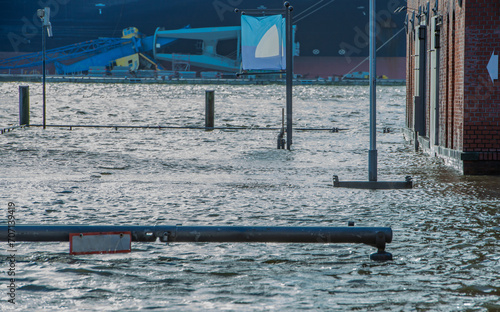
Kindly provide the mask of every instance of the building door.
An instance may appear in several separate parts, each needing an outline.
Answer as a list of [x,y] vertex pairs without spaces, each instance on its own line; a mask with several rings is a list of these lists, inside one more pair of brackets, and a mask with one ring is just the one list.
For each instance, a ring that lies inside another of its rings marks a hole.
[[429,136],[431,147],[439,144],[439,73],[440,41],[440,29],[442,21],[442,16],[435,16],[431,18],[431,22],[430,59],[430,79],[429,83],[430,93],[430,130]]
[[414,88],[415,92],[414,99],[414,109],[413,113],[414,119],[414,131],[419,133],[420,136],[426,136],[426,123],[425,119],[426,103],[426,41],[427,26],[425,24],[425,19],[422,19],[421,24],[417,24],[415,28],[415,71],[414,80],[415,84]]

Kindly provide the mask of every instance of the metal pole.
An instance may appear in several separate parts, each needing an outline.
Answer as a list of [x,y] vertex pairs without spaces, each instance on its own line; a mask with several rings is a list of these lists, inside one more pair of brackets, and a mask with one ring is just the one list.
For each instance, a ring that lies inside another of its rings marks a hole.
[[19,125],[22,126],[24,125],[29,126],[30,122],[29,107],[29,86],[19,86]]
[[213,130],[214,128],[214,91],[212,90],[206,90],[205,95],[205,129],[208,130]]
[[292,13],[293,7],[287,2],[284,3],[286,10],[286,103],[287,125],[287,149],[290,150],[292,143],[292,124],[293,120],[292,115],[292,94],[293,72],[293,56],[292,21]]
[[43,100],[43,114],[42,119],[43,129],[46,129],[46,90],[45,86],[46,80],[46,31],[46,26],[43,25],[42,28],[42,76]]
[[370,83],[370,144],[368,168],[369,174],[369,181],[377,181],[377,160],[376,137],[376,19],[375,21],[376,13],[375,0],[370,0],[369,26],[370,32],[369,42],[370,54],[370,67],[369,71]]

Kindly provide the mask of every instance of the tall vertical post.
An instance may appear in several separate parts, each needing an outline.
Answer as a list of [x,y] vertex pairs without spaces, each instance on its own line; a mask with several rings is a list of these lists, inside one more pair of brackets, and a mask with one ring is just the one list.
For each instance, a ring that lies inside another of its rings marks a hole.
[[29,126],[30,122],[29,107],[29,86],[19,86],[19,124],[20,126],[24,125]]
[[214,128],[214,90],[206,90],[205,93],[205,129],[208,130],[213,130]]
[[37,16],[41,19],[42,23],[42,82],[43,112],[42,116],[43,120],[43,129],[47,128],[46,127],[46,90],[45,86],[46,76],[46,36],[52,37],[52,29],[50,21],[50,7],[44,7],[46,8],[37,10]]
[[370,0],[369,27],[369,31],[370,35],[369,39],[370,59],[369,63],[370,91],[370,145],[368,166],[369,176],[369,181],[377,181],[377,160],[376,137],[376,66],[376,13],[375,0]]
[[46,129],[46,85],[45,87],[46,81],[46,26],[42,24],[42,91],[43,103],[42,101],[43,110],[42,119],[43,129]]
[[290,150],[292,143],[292,124],[293,120],[292,116],[292,95],[293,73],[293,47],[292,20],[292,13],[293,7],[287,2],[285,2],[286,16],[286,103],[287,125],[286,133],[287,135],[287,149]]
[[[368,158],[368,169],[369,181],[367,182],[352,181],[344,182],[339,181],[338,176],[334,175],[333,178],[333,183],[334,187],[362,188],[371,189],[403,189],[412,188],[412,179],[408,175],[405,182],[397,182],[377,181],[377,160],[376,137],[376,59],[376,11],[375,0],[370,0],[369,5],[369,68],[370,90],[370,146]],[[392,259],[392,255],[387,255],[381,252],[373,256],[371,260],[380,259]]]

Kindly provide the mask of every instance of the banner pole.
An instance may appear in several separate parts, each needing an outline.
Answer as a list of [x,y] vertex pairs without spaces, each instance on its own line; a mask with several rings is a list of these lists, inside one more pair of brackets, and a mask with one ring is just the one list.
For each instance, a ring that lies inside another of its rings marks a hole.
[[376,136],[376,65],[376,23],[375,19],[376,13],[375,4],[375,0],[370,0],[369,26],[370,38],[369,36],[370,60],[369,65],[370,67],[369,71],[370,87],[370,143],[368,167],[369,175],[369,181],[377,181],[377,159]]
[[286,10],[286,104],[287,126],[286,133],[287,131],[287,149],[290,151],[292,143],[292,125],[293,119],[292,100],[293,92],[292,94],[293,82],[293,59],[292,24],[292,13],[293,7],[287,2],[284,3]]

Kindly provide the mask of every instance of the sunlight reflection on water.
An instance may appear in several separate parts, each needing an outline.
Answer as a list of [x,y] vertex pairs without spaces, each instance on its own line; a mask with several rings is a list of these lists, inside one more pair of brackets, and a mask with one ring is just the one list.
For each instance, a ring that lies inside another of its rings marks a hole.
[[[368,122],[368,87],[304,86],[294,88],[294,127],[343,128],[341,132],[295,132],[293,151],[275,150],[277,131],[228,131],[129,129],[58,128],[17,130],[1,136],[1,205],[16,202],[18,223],[157,224],[214,225],[261,225],[342,226],[351,219],[361,226],[392,226],[395,238],[387,247],[396,260],[389,263],[369,262],[370,247],[346,245],[256,244],[186,244],[136,243],[131,254],[113,255],[69,256],[67,243],[18,243],[18,309],[35,312],[42,304],[60,312],[70,309],[103,311],[170,310],[371,310],[499,310],[500,282],[499,231],[500,181],[498,177],[462,177],[438,160],[414,153],[403,139],[405,87],[379,87],[378,120],[379,179],[384,180],[402,180],[409,174],[416,180],[413,190],[381,191],[332,188],[333,173],[346,180],[367,180]],[[215,89],[216,126],[242,126],[279,127],[285,100],[283,86],[110,85],[57,83],[48,85],[47,114],[49,124],[146,125],[204,126],[204,90]],[[18,83],[2,83],[0,87],[0,122],[3,127],[17,123]],[[40,123],[41,84],[30,84],[32,123]],[[392,129],[391,133],[381,133],[382,126]],[[7,275],[2,275],[1,284],[7,283]],[[0,306],[7,307],[3,297]]]

